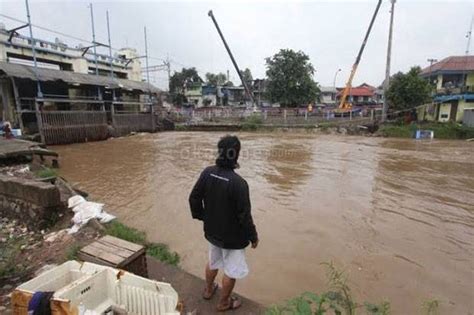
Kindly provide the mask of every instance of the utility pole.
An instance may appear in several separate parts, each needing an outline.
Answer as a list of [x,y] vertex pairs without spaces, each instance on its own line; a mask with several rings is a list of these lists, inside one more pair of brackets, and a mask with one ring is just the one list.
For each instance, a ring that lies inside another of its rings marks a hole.
[[[112,82],[114,78],[113,65],[112,49],[111,42],[110,26],[109,19],[109,13],[107,9],[106,14],[107,23],[108,39],[109,52],[110,66],[110,72],[111,80]],[[115,89],[113,87],[112,89],[113,97],[113,101],[117,100],[116,99],[115,93]],[[112,106],[110,107],[113,107],[113,103]]]
[[471,19],[471,22],[469,30],[466,35],[467,40],[467,44],[466,48],[465,55],[469,55],[470,45],[472,34],[473,25],[474,21],[474,14]]
[[37,81],[37,97],[42,99],[43,95],[37,69],[36,49],[35,48],[36,44],[36,40],[33,36],[32,26],[31,23],[31,19],[28,0],[25,0],[27,15],[27,19],[29,30],[31,42],[31,47],[33,59],[35,76]]
[[432,82],[432,67],[433,63],[435,63],[439,60],[432,58],[427,59],[428,62],[430,62],[429,73],[429,82],[431,88]]
[[[99,74],[98,65],[97,55],[95,31],[94,19],[93,12],[93,6],[91,2],[90,5],[90,10],[91,18],[92,32],[92,36],[93,42],[92,40],[94,57],[95,67],[95,73],[98,78]],[[98,93],[98,99],[102,101],[102,97],[100,88],[98,85],[97,89]]]
[[167,56],[166,62],[165,64],[167,68],[168,80],[168,91],[170,88],[171,74],[170,61],[168,53]]
[[394,14],[395,4],[396,0],[391,0],[391,9],[390,14],[391,12],[389,31],[389,35],[387,51],[386,70],[385,78],[383,87],[384,93],[383,105],[382,114],[382,122],[386,122],[388,109],[387,97],[386,97],[389,86],[390,76],[391,56],[392,44],[393,26]]
[[146,72],[147,80],[149,91],[149,100],[151,103],[151,90],[149,74],[149,70],[148,55],[148,51],[147,36],[146,25],[144,28],[145,50],[145,54],[146,68]]

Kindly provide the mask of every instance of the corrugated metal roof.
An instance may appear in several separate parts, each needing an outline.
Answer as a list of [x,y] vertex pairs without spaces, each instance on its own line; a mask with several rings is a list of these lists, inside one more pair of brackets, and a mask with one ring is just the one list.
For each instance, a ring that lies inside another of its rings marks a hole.
[[430,65],[422,70],[421,75],[429,75],[430,73],[434,75],[437,72],[444,72],[442,71],[451,72],[474,71],[474,55],[467,55],[465,56],[452,56],[445,58],[438,62],[433,64],[430,68]]
[[[112,88],[119,88],[133,90],[137,90],[145,92],[151,91],[153,93],[157,93],[161,91],[154,86],[148,83],[116,78],[112,79],[108,77],[74,72],[42,68],[37,68],[38,79],[43,82],[48,81],[62,81],[71,84],[79,84],[101,86]],[[0,62],[0,71],[11,77],[31,80],[36,81],[36,77],[34,67],[26,65],[4,62]]]

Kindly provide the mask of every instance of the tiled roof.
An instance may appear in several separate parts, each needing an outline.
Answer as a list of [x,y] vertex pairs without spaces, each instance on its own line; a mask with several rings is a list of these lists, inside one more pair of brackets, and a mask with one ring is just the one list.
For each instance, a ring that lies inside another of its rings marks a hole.
[[430,68],[430,65],[422,70],[421,75],[438,72],[449,71],[474,71],[474,55],[468,55],[466,56],[452,56],[445,58],[438,62],[433,64]]
[[[348,95],[355,96],[373,96],[375,92],[365,87],[354,87],[352,88],[351,88]],[[341,90],[338,94],[338,96],[342,95],[344,90]]]

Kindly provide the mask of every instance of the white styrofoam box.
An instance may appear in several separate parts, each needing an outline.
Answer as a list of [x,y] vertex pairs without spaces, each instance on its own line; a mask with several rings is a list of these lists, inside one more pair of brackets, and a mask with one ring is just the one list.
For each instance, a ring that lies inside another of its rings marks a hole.
[[37,277],[21,285],[16,289],[29,292],[42,291],[54,291],[53,300],[69,303],[74,308],[82,306],[87,310],[100,314],[109,309],[113,304],[126,309],[129,313],[139,315],[178,315],[179,313],[176,309],[178,302],[178,294],[170,284],[147,279],[122,270],[90,263],[79,263],[75,261],[69,261],[43,273]]

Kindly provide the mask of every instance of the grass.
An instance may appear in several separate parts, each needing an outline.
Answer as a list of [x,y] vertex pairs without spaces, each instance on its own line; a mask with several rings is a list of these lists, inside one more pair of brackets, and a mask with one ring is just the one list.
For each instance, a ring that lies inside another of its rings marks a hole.
[[39,170],[35,172],[34,171],[35,176],[39,178],[44,178],[57,177],[58,175],[57,171],[53,169],[49,168],[43,168]]
[[133,228],[129,227],[118,221],[115,220],[105,225],[105,233],[112,236],[128,241],[142,245],[146,247],[147,254],[165,263],[176,266],[179,264],[180,258],[178,253],[170,251],[167,245],[159,243],[153,243],[147,241],[146,233]]
[[261,128],[263,121],[260,115],[256,114],[253,114],[248,117],[247,116],[241,124],[241,127],[243,131],[255,131]]
[[417,129],[432,130],[434,131],[434,137],[438,139],[467,139],[474,138],[474,127],[467,127],[457,123],[451,122],[446,123],[431,123],[401,124],[385,124],[380,127],[379,132],[382,136],[388,137],[392,137],[411,138]]
[[[267,309],[265,313],[267,315],[325,315],[323,314],[348,315],[366,314],[375,315],[388,315],[392,313],[389,301],[384,301],[378,304],[367,302],[359,303],[354,300],[351,294],[351,290],[347,283],[348,279],[344,272],[336,268],[332,262],[321,264],[326,267],[326,274],[328,281],[328,290],[319,294],[311,292],[306,292],[301,295],[287,301],[281,305],[275,305]],[[430,300],[424,303],[421,314],[432,315],[438,314],[439,304],[439,300]]]
[[66,251],[66,259],[69,260],[77,260],[79,251],[80,251],[81,247],[79,244],[72,244]]

